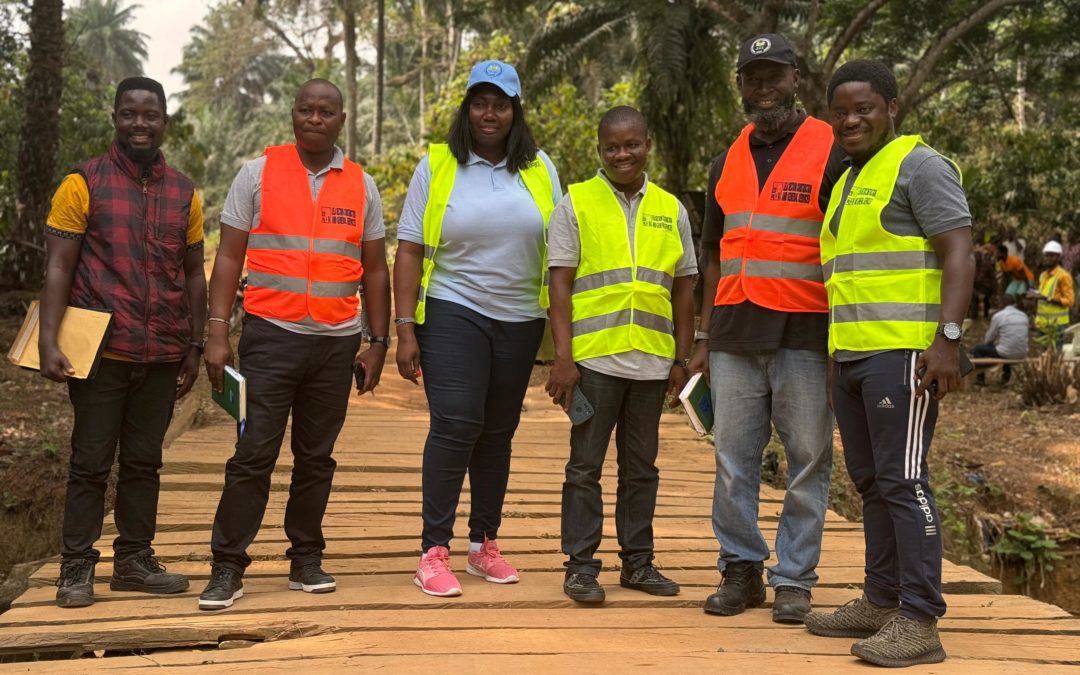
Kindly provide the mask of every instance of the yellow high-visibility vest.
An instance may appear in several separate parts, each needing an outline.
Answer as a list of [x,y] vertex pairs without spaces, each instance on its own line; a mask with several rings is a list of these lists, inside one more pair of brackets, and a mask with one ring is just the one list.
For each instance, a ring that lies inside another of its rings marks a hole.
[[837,236],[832,235],[830,225],[843,197],[850,169],[844,172],[833,190],[821,232],[821,257],[830,313],[829,354],[839,350],[861,352],[897,349],[924,350],[933,342],[940,318],[942,266],[926,236],[895,236],[883,227],[880,214],[892,198],[901,163],[916,146],[925,144],[918,135],[896,137],[869,160],[859,173],[842,207]]
[[[431,174],[428,199],[424,214],[423,227],[424,253],[422,272],[415,315],[416,323],[423,324],[425,319],[425,301],[431,277],[435,267],[435,256],[441,240],[442,223],[454,184],[458,163],[447,144],[431,144],[427,150]],[[518,173],[542,215],[544,234],[542,255],[541,282],[539,301],[541,308],[548,308],[548,279],[546,245],[548,221],[555,205],[550,175],[542,159],[538,157]]]
[[609,184],[598,176],[584,182],[571,185],[569,191],[579,227],[581,250],[572,290],[572,353],[575,361],[636,350],[673,359],[675,355],[673,312],[671,299],[676,267],[683,254],[682,242],[678,228],[679,205],[676,197],[649,182],[637,211],[632,254],[624,212]]
[[[1053,304],[1047,300],[1038,300],[1035,323],[1037,329],[1044,333],[1049,333],[1055,330],[1061,331],[1068,327],[1070,307]],[[1049,299],[1053,299],[1060,279],[1068,274],[1059,266],[1054,270],[1043,273],[1040,277],[1040,286],[1039,291],[1041,295]]]

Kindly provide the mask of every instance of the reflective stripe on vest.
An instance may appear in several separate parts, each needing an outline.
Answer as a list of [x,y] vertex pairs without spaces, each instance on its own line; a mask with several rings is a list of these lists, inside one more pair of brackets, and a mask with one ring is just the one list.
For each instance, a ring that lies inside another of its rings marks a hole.
[[363,169],[357,164],[346,159],[341,170],[329,169],[316,200],[312,200],[308,174],[294,145],[267,147],[262,179],[260,222],[250,233],[247,246],[248,282],[244,296],[245,310],[257,316],[297,322],[307,317],[324,324],[338,324],[356,318],[358,303],[357,293],[363,272],[361,257],[365,195]]
[[755,126],[748,124],[729,149],[722,173],[715,190],[716,201],[724,213],[724,233],[720,245],[720,277],[714,302],[718,305],[733,305],[749,300],[759,306],[786,312],[827,312],[827,302],[820,266],[819,240],[823,215],[819,205],[820,185],[833,143],[832,127],[814,118],[806,117],[761,189],[750,147],[750,136]]
[[[423,225],[424,255],[415,316],[417,323],[424,323],[427,290],[435,267],[435,257],[441,241],[442,223],[454,184],[458,163],[447,144],[430,144],[428,150],[428,158],[431,171],[428,200],[424,214]],[[543,309],[548,307],[548,280],[546,243],[548,222],[555,203],[550,175],[542,159],[538,157],[518,173],[541,215],[544,230],[539,304]]]
[[[843,351],[860,352],[899,349],[924,350],[933,342],[940,317],[942,267],[928,239],[921,236],[897,236],[887,231],[881,224],[881,213],[892,198],[901,163],[922,140],[917,136],[900,136],[876,153],[859,172],[841,207],[850,170],[842,175],[832,193],[821,234],[821,260],[830,309],[829,352]],[[835,237],[830,226],[839,209],[839,221]]]
[[[1062,329],[1068,326],[1070,308],[1051,303],[1045,300],[1038,300],[1035,321],[1036,328],[1045,333],[1055,329]],[[1045,279],[1040,279],[1040,295],[1049,298],[1053,298],[1060,278],[1064,273],[1061,267],[1057,267],[1051,273],[1047,273]]]
[[572,354],[575,361],[635,350],[668,358],[675,357],[674,328],[671,295],[676,267],[683,253],[682,242],[678,228],[679,203],[674,196],[652,183],[648,184],[637,210],[632,255],[625,213],[611,187],[603,178],[597,176],[585,182],[571,185],[568,189],[578,223],[581,252],[571,291],[572,319]]

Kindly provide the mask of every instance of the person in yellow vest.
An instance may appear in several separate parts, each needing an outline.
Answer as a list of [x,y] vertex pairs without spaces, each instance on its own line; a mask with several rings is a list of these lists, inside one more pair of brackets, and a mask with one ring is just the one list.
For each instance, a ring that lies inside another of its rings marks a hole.
[[747,40],[739,50],[736,79],[749,123],[710,169],[702,237],[705,264],[700,326],[690,370],[703,372],[710,382],[713,401],[716,469],[711,523],[720,548],[717,564],[722,583],[703,603],[705,613],[729,617],[766,603],[766,590],[762,575],[771,550],[758,525],[761,461],[774,426],[784,446],[788,467],[787,491],[775,538],[775,561],[766,572],[773,590],[772,617],[776,623],[799,623],[811,607],[811,592],[817,581],[832,459],[832,418],[822,394],[826,386],[827,303],[820,271],[818,233],[831,190],[844,167],[829,125],[797,108],[795,94],[800,81],[795,52],[782,34],[763,34]]
[[533,365],[544,331],[546,298],[545,237],[548,219],[561,190],[555,167],[533,140],[520,103],[521,88],[518,74],[510,64],[491,59],[475,65],[445,144],[432,144],[413,174],[399,222],[394,281],[399,374],[416,384],[422,372],[430,413],[430,427],[423,454],[422,552],[413,582],[425,593],[441,597],[461,595],[461,586],[451,568],[449,549],[463,481],[468,472],[471,495],[467,572],[496,584],[517,583],[519,572],[505,560],[496,543],[509,476],[512,442]]
[[[209,378],[216,391],[223,387],[223,368],[234,361],[229,339],[229,318],[246,254],[249,273],[244,299],[246,316],[238,348],[239,371],[247,380],[247,421],[240,429],[235,453],[225,466],[225,484],[214,521],[211,546],[213,557],[211,579],[199,598],[200,610],[223,610],[243,595],[242,575],[252,560],[246,551],[261,526],[271,484],[271,477],[291,414],[292,478],[283,522],[291,547],[285,552],[290,561],[289,589],[322,594],[336,589],[336,580],[320,566],[325,543],[322,526],[336,464],[331,454],[347,413],[355,368],[363,371],[361,394],[377,387],[389,344],[389,275],[385,255],[382,205],[375,183],[359,164],[347,159],[335,144],[346,118],[339,89],[329,81],[314,78],[301,86],[291,107],[295,143],[267,148],[264,156],[245,163],[233,182],[221,214],[221,238],[211,277],[209,335],[204,357]],[[357,292],[362,278],[371,336],[371,348],[359,353],[362,334]]]
[[939,401],[960,385],[961,327],[971,297],[975,271],[969,211],[958,166],[926,145],[918,135],[896,135],[897,83],[887,66],[877,61],[851,61],[837,70],[826,88],[834,135],[851,160],[830,199],[821,233],[821,259],[829,305],[829,352],[833,363],[831,401],[839,428],[848,472],[862,499],[866,558],[863,596],[831,613],[809,613],[804,622],[811,634],[866,638],[852,646],[853,655],[879,665],[897,667],[940,662],[946,657],[937,632],[937,619],[946,611],[941,592],[941,525],[929,479],[928,456],[937,419]]
[[618,482],[615,517],[621,560],[620,586],[656,595],[677,595],[680,587],[655,568],[652,523],[660,477],[656,466],[660,417],[666,392],[679,392],[685,384],[693,330],[693,282],[697,269],[688,218],[684,206],[672,195],[648,180],[645,170],[651,143],[644,115],[629,106],[611,108],[599,121],[597,150],[602,168],[591,180],[571,185],[552,215],[549,231],[549,262],[551,277],[550,318],[556,357],[546,387],[554,402],[569,410],[576,387],[593,408],[593,416],[572,426],[562,499],[562,552],[567,555],[564,592],[577,602],[603,602],[606,593],[597,580],[602,565],[596,554],[602,535],[604,515],[600,481],[605,455],[614,429],[618,454]]
[[1048,240],[1043,249],[1043,265],[1045,269],[1040,275],[1038,290],[1028,290],[1027,297],[1037,302],[1035,324],[1041,335],[1041,342],[1060,351],[1064,342],[1064,332],[1069,324],[1069,312],[1074,300],[1073,278],[1061,265],[1063,248],[1060,242]]

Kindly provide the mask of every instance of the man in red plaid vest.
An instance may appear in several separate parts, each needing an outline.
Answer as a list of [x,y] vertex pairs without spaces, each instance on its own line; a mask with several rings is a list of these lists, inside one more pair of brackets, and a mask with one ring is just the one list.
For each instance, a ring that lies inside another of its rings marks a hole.
[[[67,384],[75,412],[63,529],[63,558],[56,600],[60,608],[92,605],[94,572],[100,553],[93,546],[101,534],[107,481],[116,455],[120,464],[114,513],[117,530],[111,589],[172,594],[189,588],[185,576],[169,572],[154,558],[151,543],[155,533],[163,439],[177,399],[188,393],[197,378],[206,313],[207,294],[203,260],[203,220],[201,203],[191,179],[167,165],[160,149],[168,120],[164,90],[157,81],[135,76],[119,83],[114,101],[115,140],[107,153],[81,163],[65,178],[55,194],[46,227],[47,271],[41,300],[39,349],[42,376]],[[112,311],[112,327],[100,364],[89,379],[78,379],[56,339],[60,322],[67,306]]]

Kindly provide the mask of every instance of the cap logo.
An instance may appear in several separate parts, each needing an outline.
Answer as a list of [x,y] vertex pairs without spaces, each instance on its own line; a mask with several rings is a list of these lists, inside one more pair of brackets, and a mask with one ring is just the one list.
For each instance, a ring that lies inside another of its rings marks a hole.
[[752,55],[760,55],[768,52],[771,47],[771,41],[767,38],[758,38],[751,43],[749,50]]
[[486,74],[493,77],[498,76],[502,73],[503,69],[501,65],[497,63],[489,63],[485,68]]

